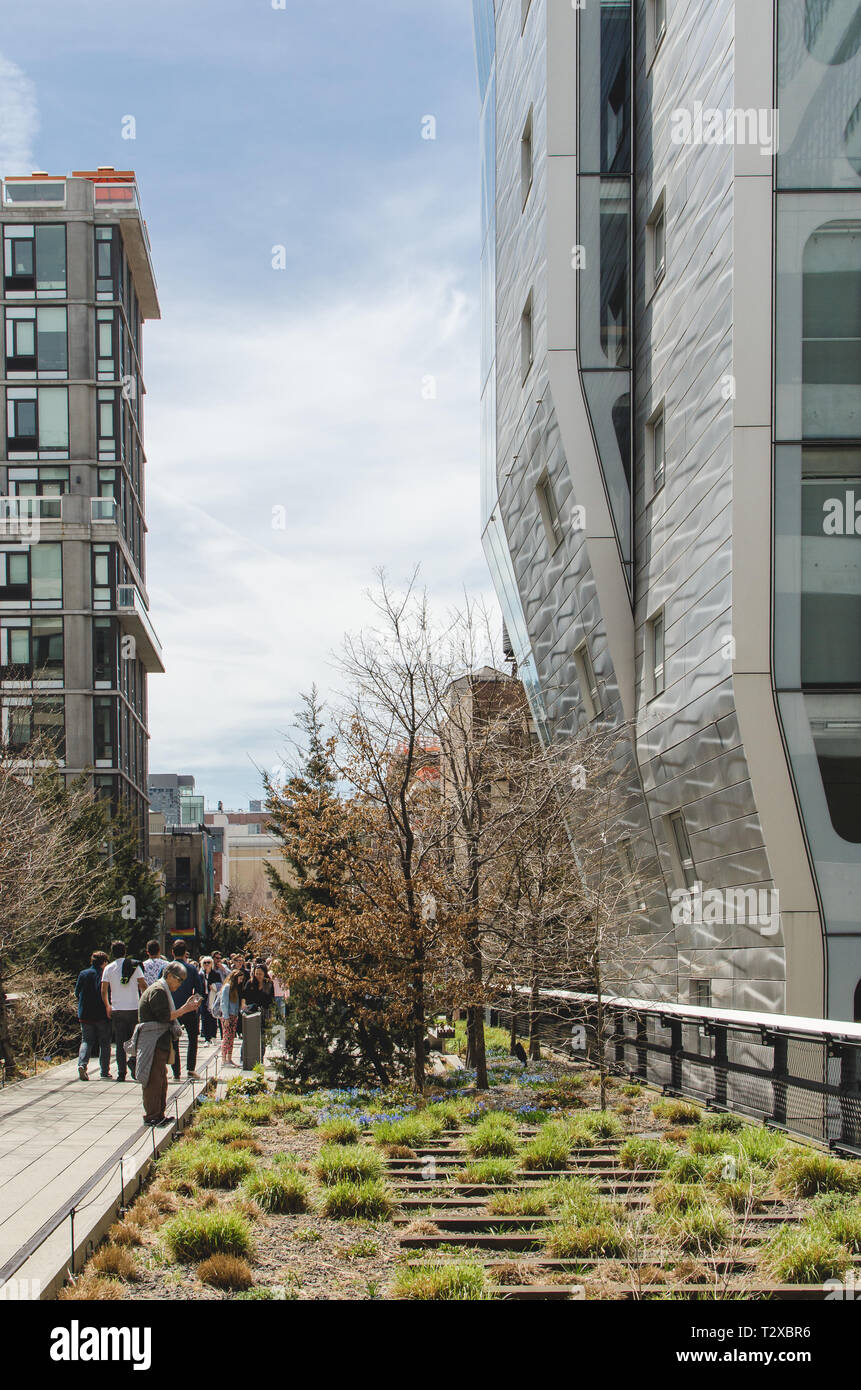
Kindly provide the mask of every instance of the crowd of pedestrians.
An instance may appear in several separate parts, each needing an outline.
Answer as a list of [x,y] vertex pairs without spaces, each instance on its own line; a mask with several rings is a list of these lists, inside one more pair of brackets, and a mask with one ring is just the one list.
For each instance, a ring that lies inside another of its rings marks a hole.
[[[133,959],[122,940],[111,943],[111,960],[104,951],[93,952],[89,967],[80,972],[75,987],[81,1031],[78,1078],[87,1081],[89,1061],[98,1055],[101,1079],[124,1082],[128,1074],[143,1087],[144,1122],[154,1125],[164,1123],[169,1067],[176,1082],[182,1079],[180,1043],[186,1033],[186,1075],[199,1080],[196,1068],[199,1036],[211,1043],[220,1033],[222,1063],[233,1067],[233,1049],[242,1027],[243,1015],[255,1012],[261,1014],[261,1049],[265,1049],[265,1026],[272,1007],[283,1018],[288,991],[270,972],[267,962],[238,951],[227,960],[216,950],[197,961],[189,958],[186,942],[178,938],[172,945],[170,959],[162,955],[159,941],[148,941],[144,960]],[[115,1048],[116,1076],[111,1073],[111,1045]]]

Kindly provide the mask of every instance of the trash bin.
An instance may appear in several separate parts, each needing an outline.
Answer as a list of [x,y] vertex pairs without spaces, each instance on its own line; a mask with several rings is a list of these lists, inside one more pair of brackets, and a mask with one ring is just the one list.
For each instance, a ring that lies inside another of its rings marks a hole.
[[262,1012],[257,1010],[242,1014],[242,1034],[240,1063],[242,1071],[250,1070],[258,1063],[262,1061]]

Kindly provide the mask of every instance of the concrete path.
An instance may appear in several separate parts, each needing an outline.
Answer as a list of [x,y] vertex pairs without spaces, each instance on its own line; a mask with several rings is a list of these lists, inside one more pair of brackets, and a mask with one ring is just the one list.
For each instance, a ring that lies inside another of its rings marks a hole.
[[[75,1268],[79,1269],[86,1254],[113,1219],[124,1191],[128,1201],[153,1155],[171,1141],[173,1128],[142,1129],[141,1088],[129,1079],[123,1083],[98,1079],[98,1065],[91,1062],[89,1082],[79,1081],[76,1062],[70,1062],[0,1090],[0,1299],[49,1297],[65,1277],[72,1255],[72,1223],[67,1216],[17,1270],[11,1268],[30,1244],[85,1187],[74,1216]],[[168,1085],[168,1111],[181,1127],[204,1083],[189,1081],[184,1071],[182,1081]],[[219,1044],[200,1044],[197,1071],[214,1077]]]

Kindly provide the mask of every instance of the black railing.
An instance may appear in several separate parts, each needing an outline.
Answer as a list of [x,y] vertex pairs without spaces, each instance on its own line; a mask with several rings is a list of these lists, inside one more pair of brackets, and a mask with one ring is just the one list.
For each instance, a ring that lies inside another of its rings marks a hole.
[[597,1001],[593,994],[542,990],[542,1012],[537,1031],[542,1038],[573,1055],[597,1057],[600,1046],[612,1068],[669,1093],[689,1097],[713,1109],[732,1110],[837,1150],[861,1157],[861,1024],[695,1007],[626,998],[604,998],[603,1040],[598,1040]]

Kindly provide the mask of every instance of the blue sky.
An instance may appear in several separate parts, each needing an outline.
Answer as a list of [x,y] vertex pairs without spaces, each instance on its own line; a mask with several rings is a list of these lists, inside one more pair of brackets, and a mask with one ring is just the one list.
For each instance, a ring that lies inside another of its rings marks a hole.
[[[330,655],[367,616],[364,594],[381,564],[397,580],[421,561],[423,578],[440,607],[489,588],[478,536],[478,107],[469,0],[285,0],[281,10],[268,0],[44,0],[6,13],[0,43],[0,174],[106,166],[136,169],[153,248],[163,316],[145,332],[149,595],[153,620],[165,647],[168,672],[150,680],[151,769],[192,772],[208,799],[237,807],[260,793],[255,766],[275,767],[300,693],[315,680],[325,691],[338,683]],[[275,246],[286,248],[286,270],[271,266]],[[421,138],[426,116],[436,121],[436,140]],[[121,138],[126,116],[135,117],[135,140]]]

